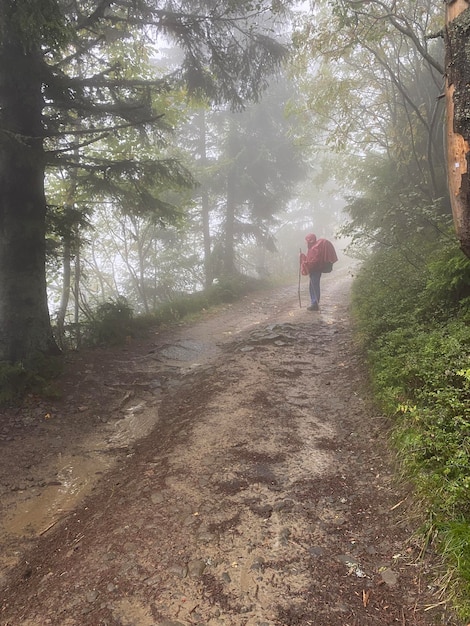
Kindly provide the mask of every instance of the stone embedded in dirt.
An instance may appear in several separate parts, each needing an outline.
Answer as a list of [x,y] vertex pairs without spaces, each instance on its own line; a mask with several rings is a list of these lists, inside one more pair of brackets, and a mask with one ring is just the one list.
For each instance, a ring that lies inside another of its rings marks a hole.
[[365,572],[361,569],[357,560],[349,555],[340,555],[336,558],[348,567],[348,573],[356,575],[359,578],[366,578],[367,576]]
[[150,499],[153,505],[154,504],[160,504],[164,502],[166,498],[166,494],[160,491],[159,492],[155,492],[150,495]]
[[209,544],[215,541],[216,541],[217,538],[215,534],[206,529],[202,529],[197,533],[196,538],[198,543]]
[[178,577],[178,578],[183,579],[188,575],[189,568],[185,565],[174,564],[170,566],[169,567],[167,572],[171,574]]
[[149,587],[154,586],[161,583],[161,575],[159,574],[154,574],[148,578],[144,579],[145,584],[149,586]]
[[[241,339],[238,343],[238,348],[235,344],[235,350],[242,352],[248,352],[254,350],[253,345],[259,345],[272,344],[278,347],[283,347],[291,344],[299,339],[300,332],[298,327],[294,325],[286,323],[287,324],[277,324],[269,325],[264,328],[255,330],[250,333],[248,338]],[[240,344],[248,344],[241,347]]]
[[398,582],[398,574],[392,570],[388,568],[380,572],[381,578],[381,582],[391,587],[395,587]]
[[282,545],[287,545],[289,541],[291,534],[291,530],[288,528],[283,528],[280,533],[279,536],[279,543]]
[[313,546],[309,548],[308,551],[311,556],[316,557],[323,556],[324,552],[324,550],[322,547],[318,546]]
[[158,626],[184,626],[186,625],[181,622],[177,621],[172,621],[166,620],[164,621],[159,623]]
[[252,564],[250,568],[251,570],[255,571],[259,571],[263,569],[265,565],[265,560],[261,557],[257,557]]
[[206,563],[200,559],[196,559],[189,562],[188,567],[188,575],[192,578],[199,578],[203,573],[206,567]]
[[99,593],[95,590],[90,590],[86,595],[86,599],[88,603],[92,603],[95,602],[98,597]]
[[284,511],[287,512],[292,511],[294,507],[294,501],[290,499],[284,499],[286,500],[281,500],[276,502],[273,507],[273,510],[276,512]]
[[254,513],[265,519],[269,519],[271,516],[273,511],[273,507],[271,505],[267,504],[265,505],[253,505],[250,507],[253,513]]
[[344,554],[340,554],[342,555],[337,556],[337,559],[349,567],[358,565],[358,560],[350,555]]
[[137,415],[142,413],[145,409],[146,403],[143,401],[138,404],[128,408],[124,409],[123,408],[123,412],[133,415]]

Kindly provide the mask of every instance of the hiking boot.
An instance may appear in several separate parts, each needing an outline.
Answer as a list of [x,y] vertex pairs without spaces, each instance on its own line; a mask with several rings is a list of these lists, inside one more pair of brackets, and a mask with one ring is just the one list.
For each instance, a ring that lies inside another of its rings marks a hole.
[[309,311],[317,311],[319,310],[319,306],[318,303],[315,303],[306,308]]

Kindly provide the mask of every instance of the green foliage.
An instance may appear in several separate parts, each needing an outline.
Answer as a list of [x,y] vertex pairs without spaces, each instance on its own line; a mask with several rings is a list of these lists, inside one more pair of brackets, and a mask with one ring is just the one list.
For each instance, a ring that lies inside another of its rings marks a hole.
[[365,263],[354,286],[353,303],[357,333],[368,358],[373,388],[377,399],[388,414],[395,416],[394,440],[404,473],[415,485],[417,498],[423,501],[436,530],[437,545],[455,570],[453,593],[459,596],[458,604],[468,617],[470,609],[463,600],[470,590],[470,560],[469,539],[470,517],[470,367],[469,264],[455,245],[450,245],[447,239],[431,244],[413,237],[413,246],[420,251],[423,263],[419,271],[396,249],[381,250]]
[[54,386],[54,380],[60,374],[62,367],[62,363],[59,357],[52,357],[41,354],[37,354],[30,362],[27,366],[22,363],[9,364],[4,362],[0,363],[0,406],[3,406],[20,401],[27,394],[32,393],[47,397],[55,397],[57,392]]
[[470,259],[466,257],[463,253],[456,252],[454,246],[449,245],[442,248],[436,258],[429,263],[429,276],[426,288],[426,295],[432,305],[444,311],[459,309],[464,310],[468,313],[470,310]]
[[208,308],[209,302],[204,292],[182,295],[160,305],[152,317],[159,324],[169,324]]
[[470,524],[468,519],[458,519],[447,523],[442,523],[437,525],[437,529],[442,553],[446,555],[451,571],[459,573],[451,583],[451,594],[458,599],[459,608],[459,612],[462,617],[467,619],[470,614]]
[[[403,161],[389,156],[372,154],[367,157],[356,177],[356,194],[349,197],[346,209],[349,217],[340,234],[352,238],[353,244],[361,243],[369,246],[386,245],[395,247],[405,245],[416,236],[421,245],[428,247],[423,235],[433,242],[439,238],[442,232],[449,231],[450,213],[447,199],[439,197],[431,201],[421,184],[421,175],[419,169]],[[413,245],[409,253],[410,259],[413,255]],[[440,192],[446,193],[443,187]]]
[[196,314],[211,307],[230,302],[234,302],[243,295],[251,291],[260,289],[264,284],[264,282],[241,275],[229,279],[221,280],[218,283],[203,291],[182,295],[160,305],[152,317],[159,324],[165,324],[174,322],[191,315]]
[[[426,284],[426,272],[424,260],[420,258],[420,265],[417,269],[414,247],[406,245],[401,248],[388,248],[378,251],[365,262],[357,278],[353,296],[353,305],[356,313],[363,342],[366,347],[385,338],[385,333],[406,327],[410,309],[415,304]],[[412,311],[415,316],[418,311]],[[412,263],[409,257],[411,253]]]
[[[13,29],[20,33],[23,45],[28,48],[42,44],[49,46],[64,45],[71,31],[61,10],[58,0],[18,0],[10,5],[10,10],[6,10],[6,19],[4,23],[8,24],[8,28]],[[0,36],[4,35],[0,25]]]
[[92,317],[85,326],[85,341],[92,345],[117,345],[123,343],[133,335],[133,311],[124,297],[119,297],[102,304],[98,306]]
[[4,405],[24,395],[31,387],[34,381],[34,376],[24,368],[23,364],[14,364],[14,365],[2,363],[0,366],[0,406]]
[[90,318],[83,327],[83,340],[85,344],[90,346],[117,345],[122,344],[143,333],[150,327],[171,324],[210,308],[228,302],[233,302],[248,292],[262,288],[266,284],[262,281],[239,275],[240,276],[222,281],[203,291],[175,296],[159,305],[157,309],[150,314],[135,316],[132,308],[124,297],[118,297],[98,306],[94,312],[89,314]]

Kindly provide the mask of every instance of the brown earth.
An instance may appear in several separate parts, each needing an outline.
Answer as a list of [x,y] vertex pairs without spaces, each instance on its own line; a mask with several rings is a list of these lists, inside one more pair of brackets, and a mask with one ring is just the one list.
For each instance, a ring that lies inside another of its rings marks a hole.
[[413,515],[413,494],[394,480],[394,458],[388,447],[388,424],[368,403],[362,362],[352,342],[348,306],[350,276],[345,268],[323,278],[323,299],[320,313],[299,309],[296,286],[258,293],[203,317],[201,321],[162,331],[118,349],[97,350],[69,356],[60,400],[51,402],[32,397],[19,410],[4,412],[0,425],[1,560],[1,625],[6,626],[281,626],[460,625],[448,611],[435,580],[434,556],[413,537],[420,519]]

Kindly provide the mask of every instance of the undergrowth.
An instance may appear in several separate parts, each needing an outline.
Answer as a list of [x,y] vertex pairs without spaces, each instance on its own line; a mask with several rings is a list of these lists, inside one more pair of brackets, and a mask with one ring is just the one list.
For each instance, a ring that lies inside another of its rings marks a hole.
[[152,313],[145,315],[134,315],[133,309],[125,298],[121,297],[101,304],[89,316],[89,320],[82,326],[82,340],[84,344],[89,346],[104,345],[116,345],[124,343],[130,339],[141,334],[151,327],[169,325],[218,305],[235,301],[248,292],[262,288],[266,283],[241,275],[217,283],[203,291],[177,295],[159,305]]
[[404,474],[414,484],[416,497],[424,506],[423,538],[432,536],[448,567],[446,591],[463,618],[470,619],[470,261],[453,245],[446,243],[431,246],[417,240],[415,248],[422,251],[422,258],[411,265],[400,249],[377,251],[364,265],[353,287],[353,308],[357,334],[368,361],[374,393],[383,410],[395,420],[393,439]]
[[[102,303],[92,311],[87,311],[87,320],[79,325],[80,343],[81,347],[114,346],[124,344],[133,338],[144,335],[150,328],[170,325],[215,306],[235,301],[245,294],[267,286],[267,282],[240,275],[217,283],[207,290],[190,294],[180,294],[163,303],[150,315],[135,315],[132,307],[126,299],[121,297]],[[56,395],[54,382],[61,370],[61,358],[39,355],[27,367],[21,363],[0,363],[0,406],[16,403],[28,394],[36,394],[48,397]],[[61,342],[66,350],[75,349],[77,345],[77,326],[71,324]]]
[[3,362],[0,363],[0,407],[14,404],[23,398],[27,394],[37,394],[48,398],[56,397],[58,393],[56,388],[54,382],[60,374],[62,370],[62,363],[59,357],[39,354],[29,360],[28,367],[21,363],[10,364]]

